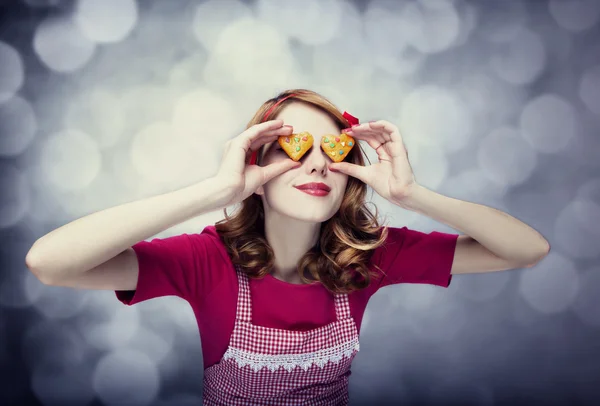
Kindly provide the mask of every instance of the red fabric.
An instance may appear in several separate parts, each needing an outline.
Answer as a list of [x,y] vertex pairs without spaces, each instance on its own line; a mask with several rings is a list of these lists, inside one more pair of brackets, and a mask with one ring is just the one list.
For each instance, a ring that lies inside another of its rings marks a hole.
[[350,126],[358,125],[359,123],[359,119],[353,116],[349,113],[348,112],[344,112],[343,115],[346,119],[348,122]]
[[[132,305],[152,298],[170,295],[179,296],[189,302],[197,319],[201,340],[205,368],[217,363],[225,352],[234,326],[238,289],[238,283],[234,267],[213,225],[207,226],[200,234],[186,234],[150,241],[141,241],[133,246],[139,262],[138,288],[134,291],[115,291],[117,298],[126,305]],[[451,281],[451,270],[458,234],[448,234],[439,232],[425,233],[404,227],[400,228],[389,227],[389,237],[385,244],[376,249],[371,259],[371,266],[377,263],[386,273],[366,289],[349,294],[351,314],[360,331],[363,315],[369,299],[377,290],[385,286],[398,283],[422,283],[448,287]],[[284,282],[269,275],[263,279],[249,281],[252,300],[252,323],[260,326],[290,330],[309,330],[328,324],[335,320],[334,300],[332,295],[321,285],[297,285]]]

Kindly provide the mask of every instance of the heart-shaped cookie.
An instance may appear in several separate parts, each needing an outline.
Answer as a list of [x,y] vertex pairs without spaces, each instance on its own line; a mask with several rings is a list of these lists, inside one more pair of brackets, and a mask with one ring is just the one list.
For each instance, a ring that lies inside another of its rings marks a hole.
[[351,150],[355,145],[355,141],[354,138],[347,134],[343,133],[339,135],[327,135],[322,137],[321,142],[321,148],[333,162],[340,162],[344,160]]
[[313,146],[314,140],[313,136],[307,132],[303,132],[298,134],[293,134],[290,136],[282,136],[277,139],[279,144],[292,160],[296,161],[300,160],[305,153]]

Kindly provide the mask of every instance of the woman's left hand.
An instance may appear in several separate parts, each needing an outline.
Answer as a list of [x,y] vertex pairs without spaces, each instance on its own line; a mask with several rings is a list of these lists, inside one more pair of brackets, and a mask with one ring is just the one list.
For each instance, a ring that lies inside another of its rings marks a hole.
[[338,171],[357,178],[373,188],[382,197],[396,204],[400,203],[410,195],[416,186],[414,175],[408,159],[408,154],[399,131],[397,127],[388,121],[381,120],[360,124],[343,131],[357,140],[365,140],[378,154],[379,162],[368,166],[361,166],[347,162],[331,163],[329,168],[334,171]]

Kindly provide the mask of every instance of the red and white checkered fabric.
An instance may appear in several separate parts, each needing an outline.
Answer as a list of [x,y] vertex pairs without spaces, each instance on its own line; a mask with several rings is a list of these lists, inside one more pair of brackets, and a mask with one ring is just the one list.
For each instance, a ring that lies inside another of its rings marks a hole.
[[335,295],[336,322],[308,331],[291,331],[252,325],[251,320],[251,303],[249,280],[246,274],[236,267],[239,284],[239,292],[235,324],[227,350],[220,362],[204,370],[204,382],[203,405],[348,405],[348,382],[352,360],[359,350],[358,331],[351,316],[347,293]]

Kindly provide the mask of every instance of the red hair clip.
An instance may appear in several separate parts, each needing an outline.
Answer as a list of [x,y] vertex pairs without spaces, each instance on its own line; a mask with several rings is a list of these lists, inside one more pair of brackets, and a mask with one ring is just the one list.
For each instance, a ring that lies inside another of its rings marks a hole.
[[359,123],[359,119],[353,116],[347,112],[346,111],[343,113],[343,117],[349,122],[351,128],[354,125],[358,125]]

